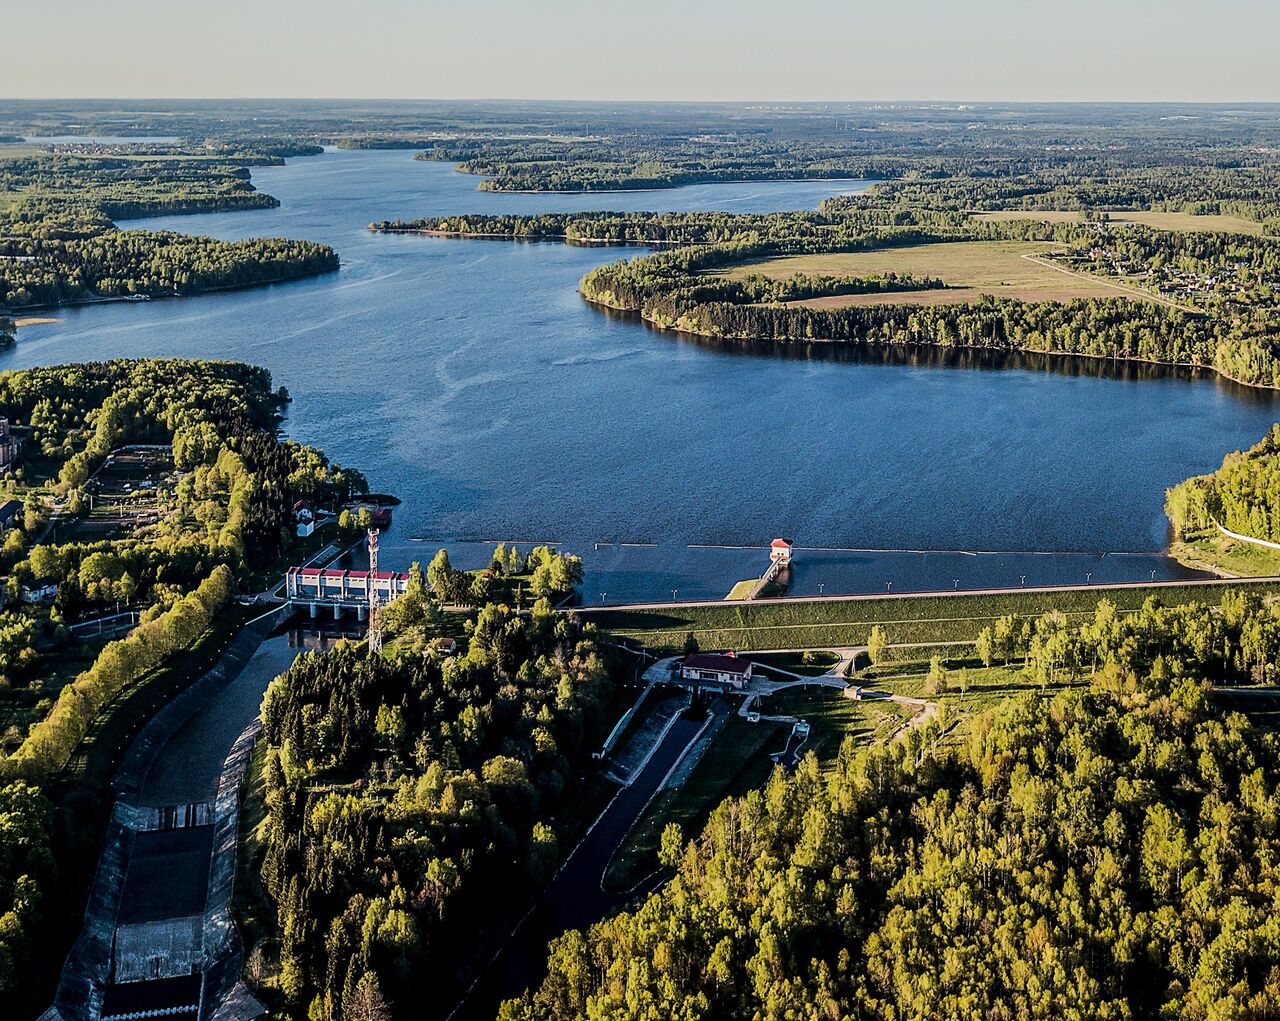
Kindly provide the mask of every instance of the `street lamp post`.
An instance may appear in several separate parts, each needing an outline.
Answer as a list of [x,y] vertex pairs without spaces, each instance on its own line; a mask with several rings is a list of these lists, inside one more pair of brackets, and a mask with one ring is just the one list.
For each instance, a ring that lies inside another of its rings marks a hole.
[[823,593],[824,587],[824,583],[819,583],[818,585],[819,591],[819,592],[820,597]]
[[1021,587],[1025,587],[1025,575],[1020,575],[1020,585]]

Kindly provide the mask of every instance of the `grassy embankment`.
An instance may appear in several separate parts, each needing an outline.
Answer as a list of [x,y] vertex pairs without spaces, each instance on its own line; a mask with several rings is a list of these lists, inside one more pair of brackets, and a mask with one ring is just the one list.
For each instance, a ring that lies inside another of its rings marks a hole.
[[[958,304],[975,302],[985,294],[1031,302],[1060,301],[1091,297],[1116,297],[1117,288],[1094,277],[1062,271],[1034,260],[1061,250],[1061,246],[1043,242],[997,241],[962,241],[891,247],[855,252],[837,252],[784,257],[739,265],[717,274],[735,279],[757,274],[783,279],[797,274],[864,277],[892,273],[939,278],[947,285],[941,289],[833,296],[798,301],[793,304],[819,308],[835,308],[856,305],[912,304]],[[1137,299],[1150,297],[1137,289],[1123,289]]]
[[783,748],[790,729],[787,725],[763,721],[753,725],[735,713],[729,717],[683,785],[659,794],[640,818],[610,863],[603,880],[605,886],[614,891],[629,891],[658,868],[657,853],[662,830],[668,822],[677,822],[687,836],[699,832],[714,806],[727,797],[741,794],[764,783],[772,766],[769,754]]
[[1173,543],[1169,554],[1179,562],[1195,569],[1206,570],[1224,577],[1239,578],[1280,576],[1280,551],[1237,541],[1217,532],[1207,532]]
[[580,610],[584,619],[615,637],[633,639],[655,652],[678,653],[690,631],[704,650],[819,649],[865,645],[872,625],[880,625],[890,643],[916,643],[922,645],[951,642],[972,642],[981,630],[1003,615],[1036,617],[1054,608],[1075,617],[1091,614],[1102,599],[1108,599],[1122,611],[1136,610],[1151,595],[1168,604],[1192,602],[1217,603],[1228,588],[1242,584],[1255,586],[1264,593],[1280,591],[1280,583],[1225,582],[1220,584],[1170,585],[949,595],[892,596],[836,600],[804,600],[678,606],[653,610]]

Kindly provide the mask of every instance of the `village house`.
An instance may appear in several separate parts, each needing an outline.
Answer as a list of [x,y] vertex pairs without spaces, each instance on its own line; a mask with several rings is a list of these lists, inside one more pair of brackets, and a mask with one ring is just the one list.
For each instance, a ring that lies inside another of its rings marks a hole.
[[9,499],[0,504],[0,532],[15,526],[18,522],[19,516],[23,510],[23,505],[19,500]]
[[435,639],[432,644],[432,648],[443,657],[450,657],[456,655],[457,651],[457,644],[454,638],[446,636],[442,636]]
[[36,579],[21,586],[20,596],[22,602],[26,604],[45,605],[52,603],[56,597],[58,588],[57,578],[45,577]]
[[296,533],[298,537],[308,537],[314,532],[316,525],[316,517],[310,506],[304,501],[296,501],[293,509],[296,525]]

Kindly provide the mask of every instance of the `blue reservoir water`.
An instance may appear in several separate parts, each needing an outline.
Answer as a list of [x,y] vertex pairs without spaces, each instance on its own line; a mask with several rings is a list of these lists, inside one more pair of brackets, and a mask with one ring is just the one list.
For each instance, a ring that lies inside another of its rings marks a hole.
[[794,592],[869,591],[1133,579],[1180,573],[1160,552],[1168,540],[1161,505],[1167,485],[1217,466],[1224,453],[1255,442],[1277,417],[1276,397],[1205,378],[1152,374],[1150,378],[1108,378],[1095,365],[1065,361],[1046,367],[1003,360],[854,356],[816,350],[782,359],[674,338],[587,307],[574,288],[588,268],[642,251],[377,235],[364,229],[370,221],[436,214],[609,208],[758,211],[815,207],[825,196],[864,187],[855,181],[724,184],[614,195],[505,195],[477,191],[476,179],[404,152],[336,151],[254,171],[254,183],[282,201],[280,209],[138,221],[129,225],[235,237],[281,235],[330,242],[343,257],[342,271],[309,281],[191,298],[61,309],[58,323],[25,327],[0,368],[126,356],[221,357],[266,365],[293,396],[289,434],[367,472],[373,487],[404,499],[383,549],[391,562],[430,557],[437,540],[450,542],[464,564],[485,558],[486,541],[557,542],[587,558],[587,600],[717,596],[767,563],[763,547],[777,534],[832,552],[804,551],[798,559]]

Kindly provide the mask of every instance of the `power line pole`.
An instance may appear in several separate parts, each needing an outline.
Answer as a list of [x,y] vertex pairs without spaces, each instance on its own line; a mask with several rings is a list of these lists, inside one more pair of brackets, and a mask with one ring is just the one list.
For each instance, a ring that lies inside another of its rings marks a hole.
[[379,532],[377,528],[371,527],[368,532],[369,571],[367,592],[368,596],[368,646],[371,653],[380,654],[382,647],[382,635],[380,615],[380,600],[376,585],[378,570],[378,540]]

